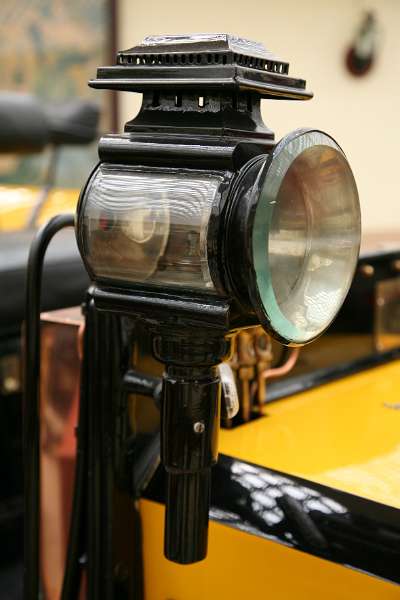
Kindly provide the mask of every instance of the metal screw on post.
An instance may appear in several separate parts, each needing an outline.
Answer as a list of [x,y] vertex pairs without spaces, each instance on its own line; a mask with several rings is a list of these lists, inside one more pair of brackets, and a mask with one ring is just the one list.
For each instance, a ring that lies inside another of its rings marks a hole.
[[194,422],[193,429],[196,434],[202,434],[205,430],[205,426],[203,422],[201,421],[199,421],[195,423]]

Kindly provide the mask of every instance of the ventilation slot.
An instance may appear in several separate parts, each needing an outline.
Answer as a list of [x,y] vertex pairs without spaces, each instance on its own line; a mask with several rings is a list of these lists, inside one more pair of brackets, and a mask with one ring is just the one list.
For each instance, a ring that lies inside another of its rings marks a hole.
[[235,53],[233,55],[233,60],[229,58],[231,55],[224,53],[200,53],[198,54],[143,54],[137,55],[119,54],[117,58],[117,64],[132,65],[160,66],[165,65],[176,65],[189,67],[195,65],[214,65],[231,63],[245,67],[276,73],[288,75],[289,64]]

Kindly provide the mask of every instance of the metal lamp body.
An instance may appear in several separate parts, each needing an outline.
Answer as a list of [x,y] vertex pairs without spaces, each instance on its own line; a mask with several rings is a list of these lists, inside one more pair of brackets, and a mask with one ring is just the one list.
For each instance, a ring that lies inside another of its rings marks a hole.
[[[153,353],[165,366],[162,401],[161,457],[168,474],[165,533],[165,555],[171,560],[185,564],[196,562],[206,557],[211,477],[211,467],[217,461],[221,395],[221,387],[217,366],[230,355],[232,332],[231,316],[237,311],[223,286],[219,264],[219,229],[231,182],[235,175],[233,164],[230,169],[191,169],[186,166],[180,169],[149,165],[125,165],[100,163],[83,191],[78,212],[78,240],[87,269],[95,284],[92,293],[97,310],[121,314],[143,323],[153,340]],[[90,197],[90,192],[98,185],[106,197],[116,199],[117,194],[107,194],[116,172],[130,179],[131,192],[126,202],[127,214],[135,213],[134,182],[145,184],[137,193],[139,201],[135,209],[140,219],[144,207],[141,198],[154,187],[153,197],[161,202],[154,207],[159,216],[153,255],[146,266],[143,248],[147,243],[143,221],[132,231],[116,231],[128,241],[124,256],[118,256],[118,244],[113,247],[113,226],[107,223],[113,218],[113,210],[96,195]],[[208,142],[199,136],[196,140],[197,151],[200,155],[203,147],[209,152]],[[140,258],[132,269],[126,269],[127,261],[136,253]],[[181,145],[176,145],[177,155],[183,156],[187,147],[184,138]],[[160,152],[157,137],[153,147],[155,160]],[[97,243],[100,248],[98,264],[93,256]],[[95,239],[90,236],[90,223],[95,223]],[[97,181],[105,173],[111,178],[106,183]],[[167,186],[169,198],[160,188],[164,182]],[[95,199],[89,207],[89,217],[87,199]],[[103,153],[107,143],[102,140]],[[230,148],[233,156],[235,148],[233,144]],[[218,149],[214,160],[218,164]],[[96,226],[101,221],[104,229]],[[247,323],[257,322],[253,317]],[[141,241],[138,232],[144,235]]]
[[[349,289],[357,261],[360,242],[360,216],[357,190],[353,175],[341,149],[331,137],[317,130],[298,130],[287,136],[273,148],[264,148],[264,153],[251,157],[239,170],[231,163],[231,170],[177,168],[164,166],[100,163],[89,180],[80,203],[78,229],[81,252],[91,277],[102,287],[182,296],[188,299],[222,300],[229,303],[230,330],[261,323],[272,336],[287,345],[302,345],[314,340],[328,327],[337,313]],[[186,139],[181,145],[175,140],[175,152],[187,150]],[[197,153],[206,141],[200,138],[190,141],[197,144]],[[113,139],[113,157],[117,156],[115,139]],[[260,149],[256,143],[253,153]]]
[[[92,295],[95,309],[125,316],[142,323],[153,340],[153,355],[164,364],[161,435],[162,459],[168,474],[166,512],[165,551],[167,558],[180,563],[193,563],[206,557],[211,468],[217,458],[217,442],[220,413],[221,382],[216,367],[230,355],[232,336],[240,329],[261,323],[284,344],[309,342],[313,336],[297,340],[274,325],[260,295],[252,247],[255,187],[261,176],[269,177],[268,156],[272,156],[276,146],[273,134],[261,121],[260,98],[309,99],[304,80],[288,77],[288,65],[249,41],[218,34],[205,37],[188,36],[147,38],[142,45],[119,54],[116,66],[99,68],[98,79],[90,83],[94,87],[143,92],[143,106],[137,117],[126,125],[124,134],[102,137],[99,146],[100,161],[80,196],[77,219],[77,241],[83,259],[94,284]],[[357,247],[357,222],[353,246]],[[254,185],[248,185],[250,175]]]

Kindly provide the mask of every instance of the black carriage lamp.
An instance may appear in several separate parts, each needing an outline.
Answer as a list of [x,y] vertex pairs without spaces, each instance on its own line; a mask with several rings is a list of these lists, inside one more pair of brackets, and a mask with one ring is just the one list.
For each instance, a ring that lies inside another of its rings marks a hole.
[[286,345],[301,345],[312,341],[330,325],[347,294],[356,265],[360,240],[360,213],[356,184],[344,153],[331,136],[315,129],[297,130],[275,144],[273,133],[262,123],[260,105],[261,98],[304,100],[311,98],[304,81],[288,75],[288,65],[254,42],[224,34],[147,37],[141,45],[119,53],[116,66],[98,68],[98,77],[89,84],[96,88],[143,92],[143,104],[137,117],[126,124],[125,134],[102,137],[99,147],[100,161],[81,194],[76,224],[80,252],[94,284],[93,295],[96,309],[122,313],[145,322],[153,339],[154,354],[165,366],[162,400],[162,460],[167,472],[165,557],[180,563],[196,562],[206,557],[211,468],[217,459],[221,385],[216,366],[229,355],[232,337],[238,329],[261,323],[270,334]]

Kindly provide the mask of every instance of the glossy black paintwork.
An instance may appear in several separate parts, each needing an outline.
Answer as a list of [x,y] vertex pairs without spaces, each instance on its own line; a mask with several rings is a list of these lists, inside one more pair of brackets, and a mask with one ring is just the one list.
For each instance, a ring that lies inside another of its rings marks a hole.
[[[375,576],[400,583],[400,513],[398,509],[290,475],[232,458],[221,454],[213,473],[210,518],[218,523],[237,528],[248,534],[256,535],[340,564],[358,569]],[[145,498],[163,503],[163,472],[158,470],[145,493]]]
[[208,92],[223,90],[229,93],[248,90],[256,92],[264,97],[303,100],[311,98],[312,94],[305,89],[306,81],[288,76],[289,64],[274,56],[263,47],[247,40],[240,40],[238,49],[238,38],[225,34],[220,34],[220,40],[205,37],[201,40],[178,37],[169,44],[160,38],[149,45],[145,42],[128,50],[118,53],[116,65],[98,68],[97,79],[90,81],[89,85],[94,88],[123,90],[145,92],[152,89],[186,91],[201,89]]
[[[187,379],[188,372],[177,375],[171,372],[171,366],[164,377],[164,390],[162,402],[163,421],[162,438],[162,460],[167,469],[173,472],[189,472],[201,470],[210,466],[217,461],[217,443],[219,423],[219,407],[220,395],[219,378],[215,367],[210,367],[202,375],[201,380],[196,374],[194,380]],[[197,423],[202,425],[197,432],[193,426]]]
[[188,142],[191,136],[201,134],[208,137],[210,144],[229,144],[230,139],[237,137],[243,141],[250,140],[255,140],[262,144],[266,144],[274,138],[273,132],[264,124],[261,113],[260,97],[254,91],[245,93],[228,94],[223,89],[203,97],[203,106],[199,107],[199,95],[192,91],[176,94],[171,90],[161,93],[157,92],[144,94],[141,110],[135,118],[126,124],[125,131],[139,133],[143,131],[151,131],[155,134],[162,128],[164,134],[173,135],[188,135]]
[[160,326],[170,328],[172,332],[178,328],[191,330],[200,327],[217,330],[222,334],[228,331],[230,306],[227,300],[213,297],[203,297],[186,294],[176,295],[155,290],[150,291],[136,288],[134,292],[118,288],[112,289],[98,285],[93,290],[93,295],[96,306],[99,310],[109,310],[138,319],[146,323],[149,330]]
[[142,574],[140,525],[135,504],[132,500],[136,495],[132,473],[134,444],[130,425],[126,393],[124,389],[123,379],[130,363],[131,326],[126,321],[123,328],[120,316],[97,310],[93,301],[89,297],[86,316],[86,329],[88,360],[84,363],[85,399],[87,406],[87,431],[86,436],[87,468],[86,477],[81,484],[85,485],[87,546],[87,600],[142,598]]
[[[149,131],[150,127],[146,124],[143,128],[148,133],[144,134],[134,131],[136,118],[129,133],[108,135],[101,138],[99,144],[99,154],[102,162],[119,164],[159,166],[163,167],[167,164],[171,167],[202,169],[212,170],[236,170],[254,156],[267,153],[273,148],[275,144],[271,136],[263,135],[262,139],[253,139],[248,130],[244,130],[242,139],[236,133],[230,137],[222,126],[216,130],[216,137],[212,137],[209,129],[202,133],[194,134],[193,130],[190,134],[180,139],[176,131],[172,134],[165,131],[160,135]],[[181,123],[183,131],[185,122],[192,130],[194,116],[183,114]],[[168,119],[169,127],[172,119]]]
[[[252,234],[254,215],[258,200],[259,194],[255,194],[244,202],[243,199],[248,196],[249,180],[256,186],[258,174],[266,157],[262,155],[255,157],[242,167],[231,188],[229,200],[226,204],[223,216],[224,223],[221,249],[222,257],[221,261],[225,267],[225,285],[239,301],[245,313],[252,313],[252,295],[254,284],[255,274],[252,257]],[[230,260],[233,256],[236,260]]]

